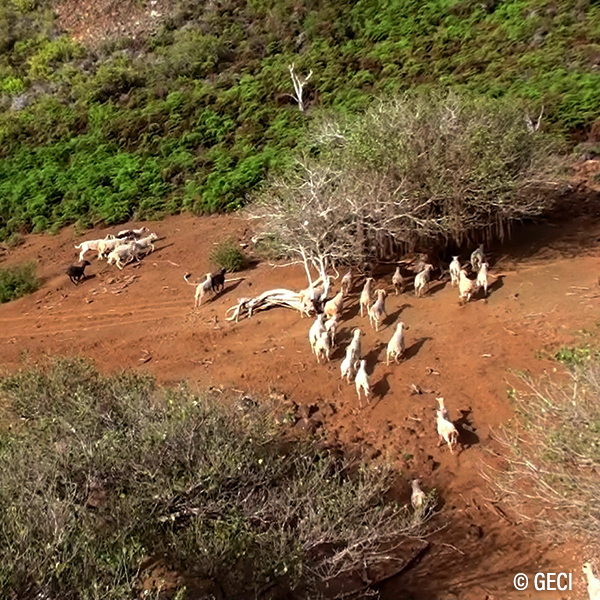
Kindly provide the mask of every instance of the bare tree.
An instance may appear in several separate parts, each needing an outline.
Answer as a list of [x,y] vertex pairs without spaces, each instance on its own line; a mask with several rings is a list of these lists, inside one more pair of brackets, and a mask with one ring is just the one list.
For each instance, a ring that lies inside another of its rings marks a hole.
[[525,121],[528,131],[531,133],[537,132],[539,130],[544,110],[544,106],[542,106],[540,113],[537,120],[535,124],[533,122],[529,113],[530,112],[526,112]]
[[294,70],[294,65],[293,63],[288,66],[295,93],[290,95],[298,104],[299,109],[303,112],[305,108],[304,104],[303,95],[304,88],[306,84],[310,79],[312,77],[313,71],[311,70],[308,75],[304,78],[299,77]]
[[[304,265],[312,300],[318,282],[323,282],[325,297],[329,286],[328,272],[337,273],[338,265],[371,263],[407,251],[429,251],[452,242],[459,244],[472,238],[501,237],[513,221],[538,216],[551,206],[560,161],[552,152],[552,147],[543,134],[531,135],[523,119],[523,111],[506,103],[450,95],[442,98],[414,96],[383,103],[350,121],[325,122],[314,133],[314,141],[320,151],[317,158],[300,158],[285,174],[272,177],[249,208],[250,217],[258,220],[262,235],[276,239],[282,255]],[[302,295],[291,291],[273,290],[251,300],[246,299],[235,307],[234,319],[241,313],[280,304],[302,310]],[[311,269],[317,273],[318,279],[313,279]]]

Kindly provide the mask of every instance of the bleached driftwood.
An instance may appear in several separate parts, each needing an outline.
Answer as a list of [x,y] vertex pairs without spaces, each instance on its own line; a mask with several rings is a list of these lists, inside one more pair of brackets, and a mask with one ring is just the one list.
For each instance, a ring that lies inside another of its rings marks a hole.
[[238,322],[240,317],[246,313],[249,318],[255,312],[277,306],[290,308],[310,315],[310,309],[307,308],[300,293],[284,289],[277,289],[267,291],[254,298],[239,298],[238,304],[228,309],[226,320],[230,321],[234,320]]

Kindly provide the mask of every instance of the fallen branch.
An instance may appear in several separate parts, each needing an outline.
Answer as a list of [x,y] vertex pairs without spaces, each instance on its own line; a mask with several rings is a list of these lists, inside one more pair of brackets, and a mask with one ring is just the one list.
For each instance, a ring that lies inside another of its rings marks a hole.
[[302,294],[285,289],[277,289],[267,291],[254,298],[242,298],[238,299],[238,304],[229,308],[226,313],[226,320],[239,322],[239,318],[246,313],[250,318],[254,312],[267,309],[275,306],[279,306],[293,309],[306,314],[310,312],[303,300]]

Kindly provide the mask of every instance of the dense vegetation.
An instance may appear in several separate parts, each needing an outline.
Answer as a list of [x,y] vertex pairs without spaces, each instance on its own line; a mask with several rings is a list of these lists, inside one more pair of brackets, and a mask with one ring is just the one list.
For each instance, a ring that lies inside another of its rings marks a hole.
[[210,261],[221,268],[225,268],[229,272],[234,272],[242,269],[247,264],[247,260],[238,243],[233,239],[228,239],[217,244],[210,253]]
[[[60,32],[46,0],[6,0],[0,11],[0,237],[27,230],[39,231],[77,221],[82,227],[101,220],[111,224],[135,216],[151,217],[178,210],[210,211],[235,209],[269,170],[285,167],[293,149],[302,148],[306,123],[322,110],[349,114],[365,108],[375,96],[392,95],[410,88],[455,88],[481,95],[526,101],[533,115],[544,105],[544,126],[560,133],[586,135],[600,115],[600,6],[590,0],[431,0],[424,3],[405,0],[315,1],[300,3],[289,0],[230,0],[216,3],[179,0],[157,34],[143,43],[120,38],[90,51]],[[287,66],[294,61],[298,73],[314,72],[306,90],[309,110],[302,114],[288,95],[292,90]]]
[[141,595],[142,563],[150,556],[164,567],[200,580],[212,579],[220,590],[214,597],[261,597],[257,590],[277,584],[288,590],[301,582],[309,597],[315,597],[313,586],[377,560],[383,545],[407,533],[418,534],[428,511],[416,512],[384,499],[394,478],[386,467],[369,468],[337,458],[307,442],[284,442],[285,424],[279,426],[265,409],[248,404],[243,411],[223,405],[223,397],[199,396],[184,388],[157,389],[151,379],[128,372],[105,377],[84,361],[59,360],[44,367],[39,366],[0,381],[4,412],[0,432],[0,595],[7,600],[43,598],[121,600]]
[[9,267],[0,269],[0,303],[5,303],[31,293],[37,290],[39,286],[39,280],[36,274],[36,264],[32,262],[12,267]]

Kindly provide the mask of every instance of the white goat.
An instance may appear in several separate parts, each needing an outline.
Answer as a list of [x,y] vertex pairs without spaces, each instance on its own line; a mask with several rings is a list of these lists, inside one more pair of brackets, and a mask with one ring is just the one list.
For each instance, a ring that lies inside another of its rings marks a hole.
[[316,341],[314,348],[318,363],[320,363],[322,358],[325,360],[330,361],[330,357],[332,348],[331,345],[330,338],[327,332],[323,331],[320,336]]
[[438,403],[438,409],[442,414],[445,419],[450,420],[449,413],[446,407],[445,406],[445,401],[443,397],[438,397],[436,399]]
[[453,260],[450,264],[449,269],[451,280],[451,285],[454,286],[458,285],[460,275],[461,267],[459,259],[459,256],[453,256]]
[[184,275],[184,279],[188,285],[196,286],[195,297],[195,308],[198,308],[201,304],[203,298],[212,288],[212,273],[206,273],[206,279],[198,283],[193,283],[189,282],[188,278],[191,274],[189,273]]
[[353,332],[353,336],[351,341],[348,347],[351,351],[353,355],[355,361],[360,360],[362,355],[361,350],[361,338],[360,340],[362,334],[361,330],[357,328]]
[[352,286],[352,272],[353,271],[349,270],[348,271],[343,277],[341,283],[341,288],[344,293],[344,294],[348,294],[351,290]]
[[100,243],[105,240],[110,239],[114,239],[113,235],[109,234],[105,238],[101,239],[91,240],[85,241],[75,246],[76,249],[80,249],[79,260],[81,262],[88,251],[97,251]]
[[399,358],[403,355],[405,351],[404,329],[405,325],[402,321],[397,324],[396,330],[392,337],[388,343],[386,354],[387,365],[390,365],[390,357],[392,357],[397,364]]
[[464,303],[469,302],[474,292],[475,286],[475,282],[468,278],[465,268],[460,270],[459,283],[459,299]]
[[589,599],[592,600],[600,600],[600,581],[595,575],[589,562],[587,562],[582,565],[582,570],[585,575],[587,579],[587,584]]
[[411,499],[411,503],[415,511],[419,511],[421,509],[426,498],[426,496],[420,486],[420,479],[414,479],[411,483],[412,490]]
[[154,233],[152,233],[148,236],[137,240],[132,242],[132,245],[136,254],[147,254],[154,251],[155,249],[153,242],[157,240],[158,236]]
[[370,303],[371,305],[371,292],[372,282],[375,280],[371,277],[367,277],[362,291],[360,297],[359,301],[360,305],[360,313],[361,317],[364,316],[364,309],[366,309],[368,315]]
[[109,265],[114,263],[121,271],[125,265],[134,260],[138,260],[138,256],[134,248],[131,243],[119,246],[109,253],[107,260]]
[[368,313],[371,326],[374,324],[375,330],[378,331],[380,323],[387,314],[385,308],[385,298],[387,295],[387,291],[380,289],[375,291],[376,300],[374,304],[369,309]]
[[309,331],[309,340],[311,347],[312,352],[315,353],[315,346],[317,341],[323,332],[326,332],[324,321],[324,315],[320,314],[322,315],[318,315],[314,322]]
[[452,454],[458,441],[458,431],[450,419],[448,411],[445,406],[443,397],[437,398],[439,407],[436,413],[437,432],[439,437],[438,446],[445,442],[448,444],[448,445]]
[[332,318],[337,316],[341,316],[343,305],[343,300],[344,292],[342,288],[333,298],[325,303],[324,309],[324,313],[327,318]]
[[398,295],[398,291],[400,290],[400,294],[404,292],[405,283],[404,278],[402,275],[400,266],[397,266],[394,274],[392,278],[392,283],[395,289],[395,295]]
[[299,310],[301,317],[309,316],[310,314],[323,299],[323,297],[329,289],[333,281],[332,277],[328,275],[326,282],[316,287],[310,287],[300,291],[299,294]]
[[339,324],[337,315],[325,321],[325,329],[329,336],[332,348],[335,347],[335,342],[337,330]]
[[356,374],[356,366],[357,362],[355,359],[351,346],[348,346],[346,350],[346,355],[344,359],[341,364],[341,378],[346,378],[348,385],[355,376]]
[[117,238],[112,239],[107,239],[101,240],[97,247],[98,253],[97,258],[100,260],[106,257],[111,252],[117,248],[117,247],[130,244],[131,241]]
[[314,310],[314,305],[311,299],[310,294],[310,289],[306,289],[299,292],[299,300],[298,309],[300,313],[301,318],[304,318],[304,316],[310,316],[312,311]]
[[433,269],[433,265],[427,264],[422,271],[417,274],[415,278],[414,283],[415,295],[418,297],[422,297],[428,284],[430,280],[430,274]]
[[471,256],[471,260],[470,260],[472,268],[474,272],[478,272],[480,268],[482,263],[485,261],[485,257],[483,249],[483,244],[481,244],[476,250],[472,252]]
[[122,230],[116,234],[116,238],[139,238],[149,231],[147,227],[142,227],[138,229],[130,229]]
[[361,391],[364,393],[368,403],[371,391],[369,383],[368,375],[366,371],[366,361],[364,359],[360,361],[358,370],[356,374],[355,381],[356,390],[358,395],[359,401],[359,405],[361,405]]
[[477,276],[476,283],[477,289],[484,289],[484,295],[487,296],[488,294],[488,272],[489,266],[487,262],[483,262],[480,267]]

